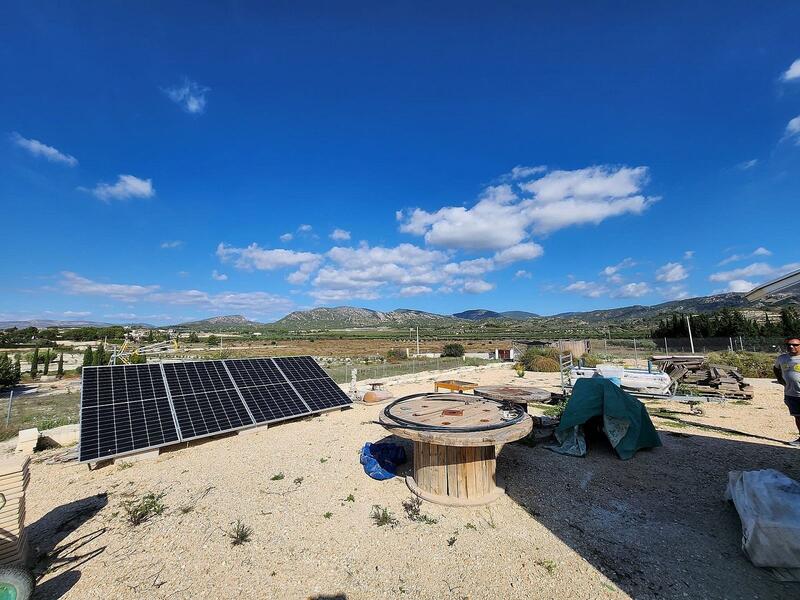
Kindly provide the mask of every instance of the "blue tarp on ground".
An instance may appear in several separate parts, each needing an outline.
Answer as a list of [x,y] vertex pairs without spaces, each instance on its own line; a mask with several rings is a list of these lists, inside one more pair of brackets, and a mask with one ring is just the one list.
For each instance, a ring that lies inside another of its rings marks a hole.
[[390,443],[371,443],[367,442],[361,450],[361,454],[360,461],[364,468],[365,473],[375,480],[383,480],[391,478],[396,475],[397,467],[406,461],[406,452],[402,445]]
[[580,378],[576,383],[555,433],[559,444],[547,447],[557,452],[577,456],[586,456],[586,444],[582,428],[585,423],[595,416],[602,416],[605,433],[620,458],[626,460],[632,457],[640,449],[657,447],[662,445],[660,438],[652,423],[645,407],[637,398],[624,391],[605,378]]

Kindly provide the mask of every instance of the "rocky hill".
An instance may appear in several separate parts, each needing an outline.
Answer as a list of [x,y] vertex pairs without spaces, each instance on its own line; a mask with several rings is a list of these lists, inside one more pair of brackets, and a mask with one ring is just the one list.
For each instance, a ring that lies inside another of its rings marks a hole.
[[201,330],[208,331],[218,329],[234,329],[240,327],[262,327],[264,324],[249,320],[241,315],[224,315],[201,320],[182,323],[175,326],[182,328],[196,330]]
[[295,311],[272,324],[275,328],[292,329],[334,329],[360,327],[409,327],[417,325],[426,325],[437,324],[448,321],[456,321],[452,317],[421,311],[406,309],[398,309],[388,312],[379,311],[363,308],[342,306],[332,308],[322,307],[304,311]]

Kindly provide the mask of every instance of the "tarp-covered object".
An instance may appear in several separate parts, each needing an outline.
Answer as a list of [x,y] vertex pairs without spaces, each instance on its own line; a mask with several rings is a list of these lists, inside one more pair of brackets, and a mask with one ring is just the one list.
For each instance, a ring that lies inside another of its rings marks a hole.
[[371,443],[367,442],[361,450],[360,461],[363,466],[365,473],[374,479],[379,480],[390,479],[396,475],[397,466],[398,466],[406,461],[406,455],[404,447],[398,444],[388,443]]
[[729,481],[725,496],[727,500],[732,500],[741,519],[743,531],[742,549],[755,566],[772,568],[777,578],[786,581],[800,581],[800,483],[773,469],[753,471],[729,471]]
[[630,458],[640,449],[662,446],[661,441],[644,406],[638,399],[622,390],[609,380],[602,378],[584,378],[577,381],[555,433],[559,445],[547,447],[557,452],[577,456],[586,456],[586,444],[582,426],[593,417],[602,416],[605,433],[620,458],[626,460]]

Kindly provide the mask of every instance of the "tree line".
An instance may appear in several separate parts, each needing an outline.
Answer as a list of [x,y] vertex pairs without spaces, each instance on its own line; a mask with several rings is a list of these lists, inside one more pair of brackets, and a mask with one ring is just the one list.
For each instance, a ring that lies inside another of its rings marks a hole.
[[[724,308],[713,313],[691,316],[692,336],[699,338],[740,336],[755,337],[779,337],[800,335],[800,317],[796,309],[792,307],[784,307],[778,316],[765,313],[765,318],[763,322],[745,317],[740,311],[729,308]],[[660,320],[658,324],[651,332],[651,337],[658,338],[689,337],[686,314],[674,313],[670,316]]]

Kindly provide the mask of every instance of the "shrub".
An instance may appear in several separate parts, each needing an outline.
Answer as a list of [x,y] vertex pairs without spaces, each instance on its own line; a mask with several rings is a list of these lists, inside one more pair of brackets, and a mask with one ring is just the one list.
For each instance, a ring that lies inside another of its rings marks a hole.
[[441,356],[444,357],[460,357],[464,356],[465,350],[463,345],[458,343],[449,343],[444,346]]
[[552,358],[544,356],[532,356],[529,362],[522,361],[527,370],[537,372],[559,372],[560,369],[558,361]]
[[210,335],[206,340],[206,344],[209,346],[219,346],[220,344],[220,340],[218,336],[214,335]]
[[586,353],[580,359],[583,364],[583,366],[592,368],[596,366],[601,363],[601,359],[597,356],[590,353]]
[[386,507],[382,507],[378,505],[373,505],[371,514],[370,516],[378,527],[387,525],[393,528],[398,524],[398,520],[394,516]]
[[237,520],[235,524],[233,524],[232,528],[227,534],[230,539],[233,546],[241,545],[250,541],[253,531],[252,527],[245,525],[241,520]]
[[719,364],[737,368],[744,377],[763,378],[773,377],[773,367],[775,360],[775,356],[771,354],[765,353],[745,352],[739,351],[735,352],[725,351],[717,353],[710,353],[708,356],[708,362],[714,364]]
[[391,362],[395,362],[408,359],[407,358],[406,352],[400,349],[390,349],[386,354],[387,361]]
[[534,348],[530,348],[524,353],[520,359],[520,362],[524,365],[527,370],[532,370],[531,365],[536,358],[543,357],[549,358],[557,362],[559,358],[559,351],[557,348],[547,347],[536,347]]
[[148,520],[153,516],[162,514],[166,508],[162,500],[165,495],[164,493],[157,494],[150,492],[138,500],[132,500],[126,501],[123,505],[129,523],[134,526],[138,525]]

